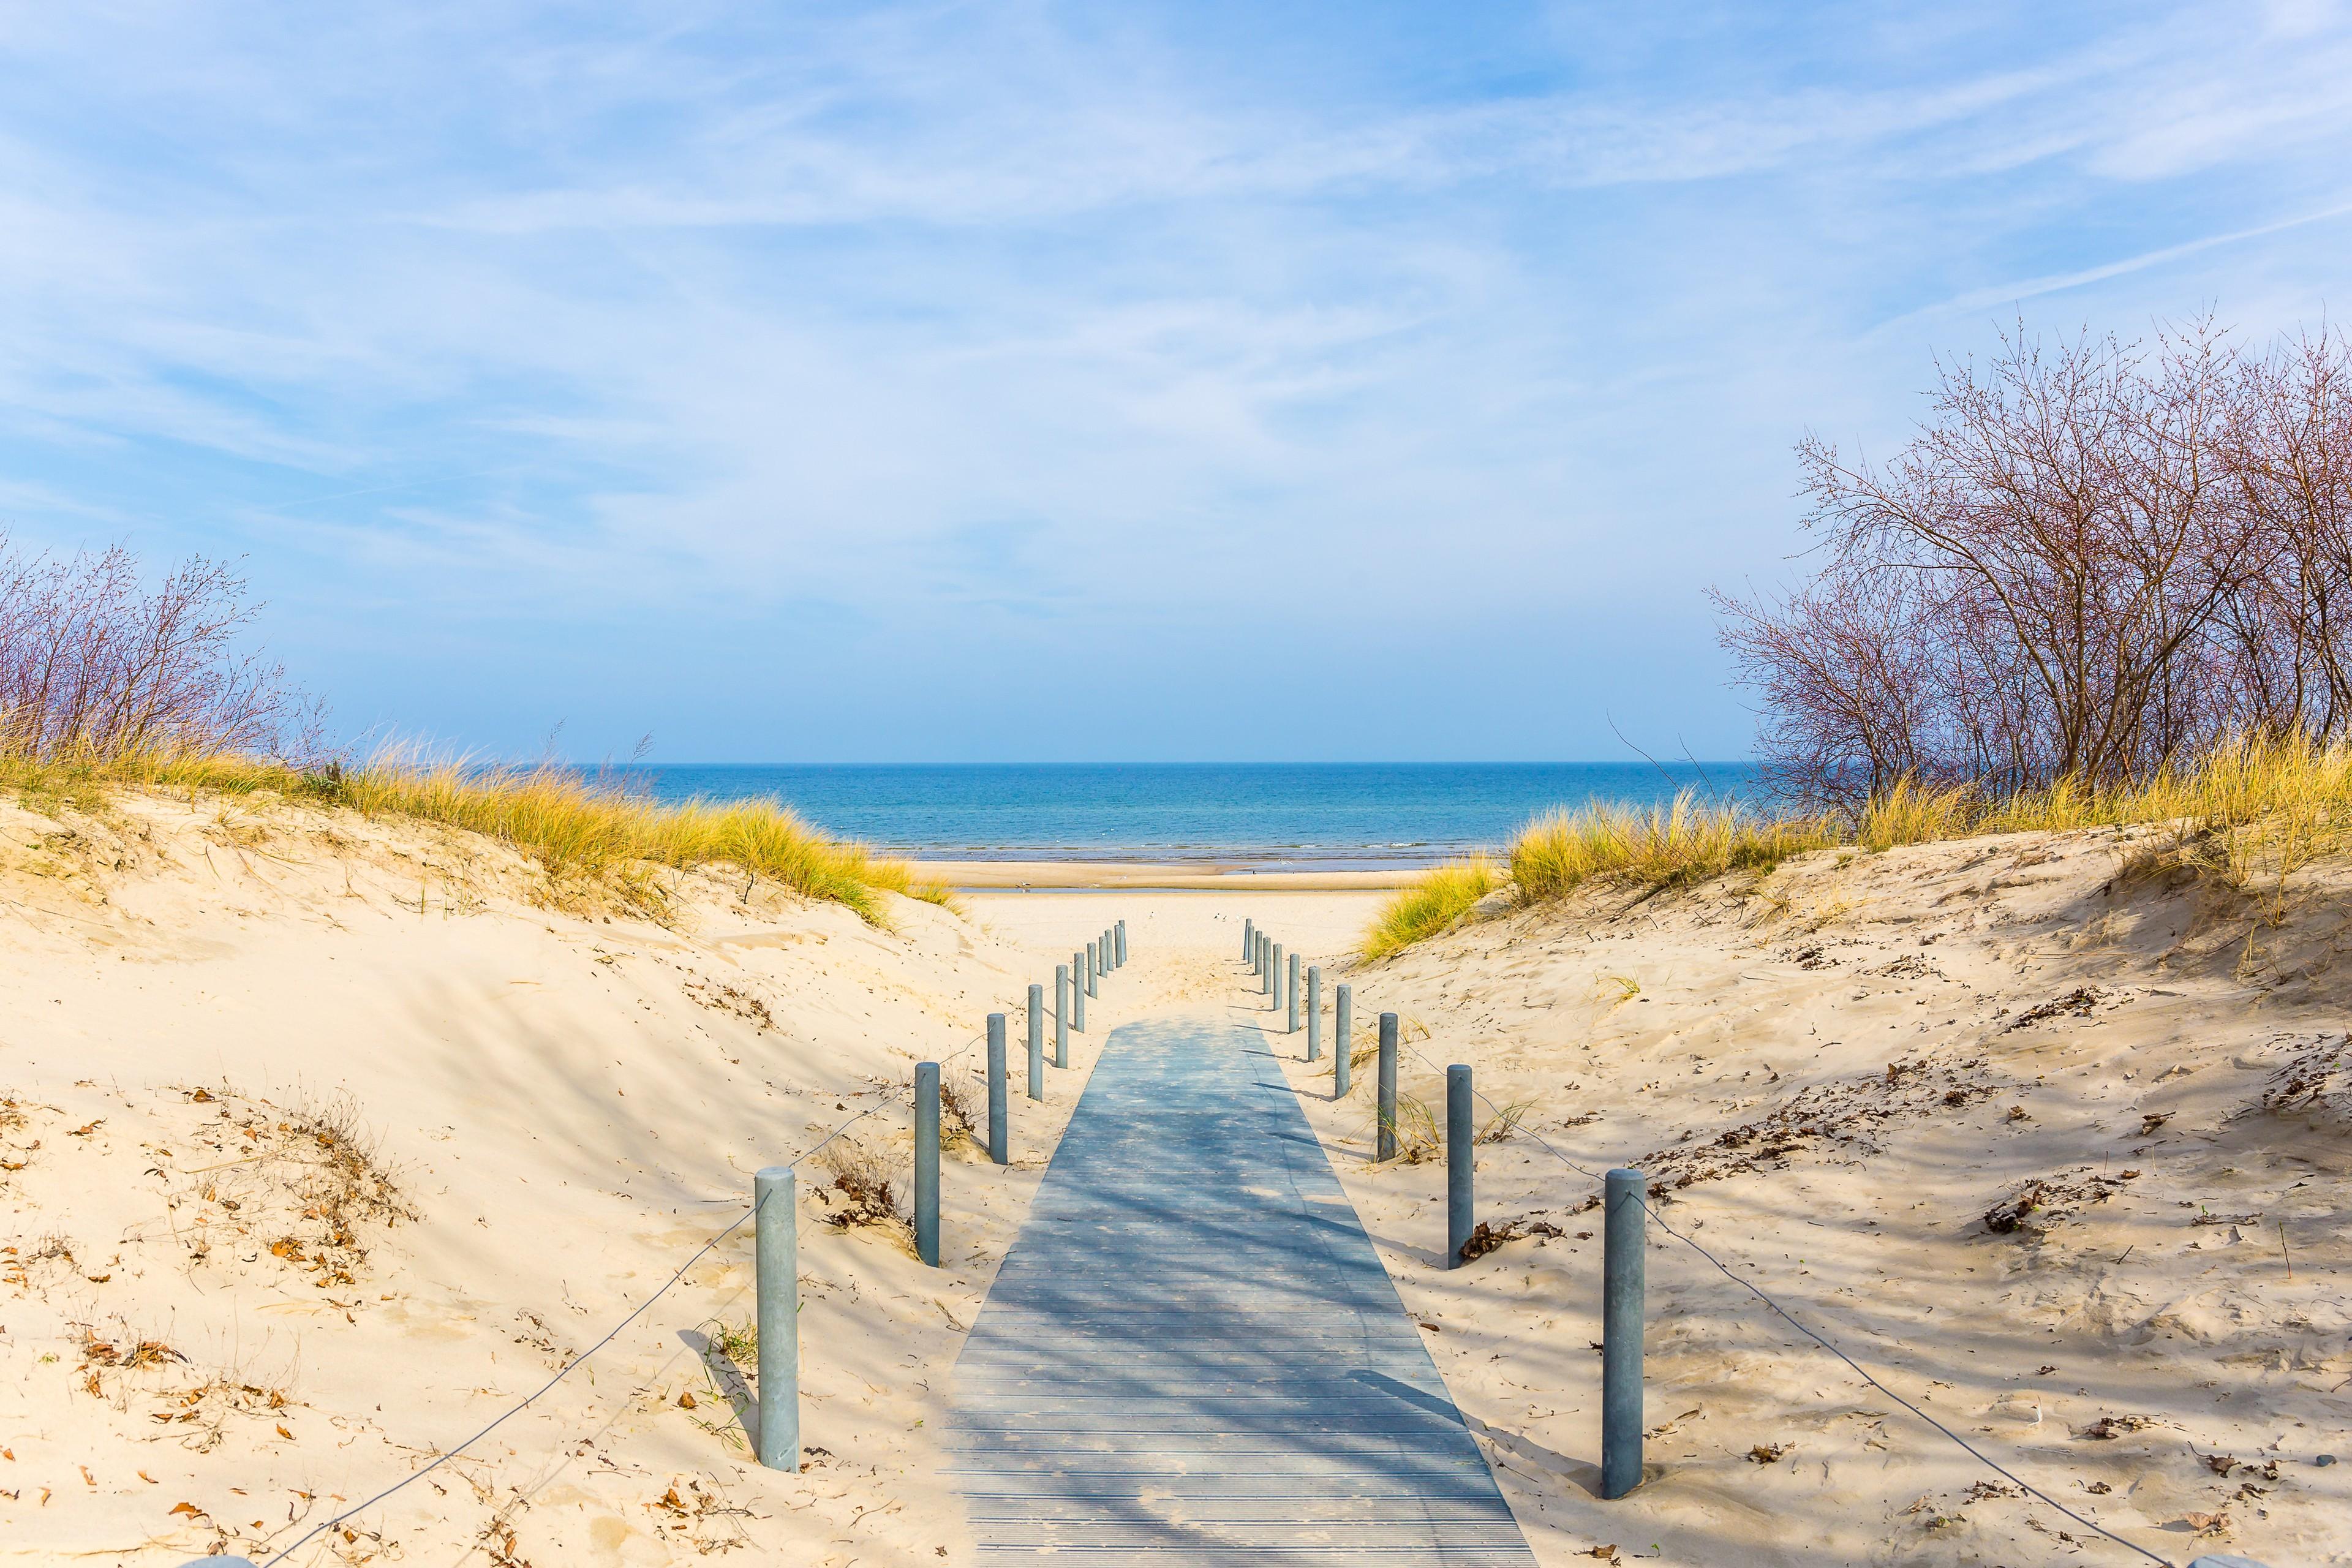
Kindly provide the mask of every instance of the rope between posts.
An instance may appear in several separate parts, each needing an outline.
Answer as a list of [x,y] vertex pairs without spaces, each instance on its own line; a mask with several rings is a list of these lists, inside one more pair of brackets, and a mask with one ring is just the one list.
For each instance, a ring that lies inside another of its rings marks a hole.
[[[1665,1220],[1649,1202],[1646,1191],[1639,1199],[1649,1220],[1706,1261],[1727,1279],[1757,1298],[1790,1327],[1841,1361],[1870,1385],[1910,1412],[1989,1468],[2067,1518],[2103,1537],[2167,1568],[2172,1568],[2169,1561],[2074,1510],[1995,1460],[1923,1408],[1892,1388],[1838,1345],[1800,1320],[1765,1289],[1736,1272],[1712,1251]],[[1560,1163],[1596,1183],[1603,1178],[1552,1146],[1539,1132],[1513,1121],[1513,1125]],[[1437,1064],[1412,1042],[1403,1043],[1431,1071],[1443,1073]],[[1473,1095],[1498,1117],[1506,1112],[1473,1083]],[[1351,1042],[1336,1041],[1338,1051],[1349,1051]]]
[[[509,1420],[532,1405],[610,1342],[679,1282],[701,1259],[759,1213],[764,1198],[752,1204],[694,1252],[668,1279],[587,1349],[577,1353],[533,1392],[461,1442],[438,1453],[430,1462],[360,1503],[347,1509],[313,1527],[279,1555],[281,1560],[302,1548],[312,1540],[372,1508],[467,1451]],[[819,1142],[786,1163],[794,1170],[814,1158],[865,1118],[912,1098],[911,1084],[855,1114]],[[942,1065],[957,1060],[987,1039],[984,1031],[940,1060]]]
[[[2168,1561],[2071,1509],[1998,1462],[1929,1413],[1886,1384],[1843,1349],[1799,1319],[1770,1294],[1734,1270],[1709,1249],[1664,1218],[1650,1203],[1645,1191],[1639,1199],[1649,1220],[1706,1260],[1727,1279],[1754,1296],[1796,1331],[1840,1360],[1872,1386],[1909,1411],[1988,1468],[2074,1521],[2113,1542],[2169,1568]],[[1521,1127],[1547,1152],[1592,1181],[1601,1178],[1552,1147],[1539,1133]],[[1473,1094],[1499,1116],[1503,1111],[1474,1084]],[[1411,1046],[1414,1055],[1434,1072],[1437,1065],[1416,1046]]]

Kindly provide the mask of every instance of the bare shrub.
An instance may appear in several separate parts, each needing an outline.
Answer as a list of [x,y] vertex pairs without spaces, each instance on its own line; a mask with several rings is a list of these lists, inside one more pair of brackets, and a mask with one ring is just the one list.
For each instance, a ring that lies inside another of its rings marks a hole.
[[941,1118],[941,1139],[943,1145],[952,1146],[960,1141],[977,1144],[984,1142],[979,1115],[972,1108],[970,1089],[942,1073],[940,1086]]
[[1810,435],[1798,449],[1820,557],[1810,577],[1781,596],[1716,595],[1723,642],[1762,701],[1761,749],[1774,781],[1792,800],[1854,814],[1906,780],[1932,791],[1965,785],[1996,795],[2078,780],[2096,786],[2137,779],[2241,735],[2340,737],[2352,721],[2352,658],[2344,621],[2352,600],[2352,340],[2327,330],[2248,353],[2207,319],[2140,345],[2085,337],[2050,351],[2018,329],[1988,364],[1941,363],[1927,421],[1889,462],[1872,466]]
[[852,1140],[845,1139],[831,1144],[819,1158],[819,1163],[832,1178],[828,1186],[818,1190],[816,1196],[827,1205],[827,1219],[842,1229],[870,1226],[903,1229],[910,1224],[883,1158]]
[[194,1207],[194,1224],[175,1226],[194,1264],[204,1265],[221,1237],[257,1238],[266,1253],[312,1276],[313,1286],[322,1289],[352,1286],[370,1255],[365,1226],[389,1226],[418,1217],[381,1156],[380,1141],[363,1126],[354,1104],[346,1097],[280,1106],[225,1086],[218,1094],[200,1088],[189,1092],[189,1102],[218,1108],[195,1134],[204,1147],[223,1157],[189,1170],[167,1200],[167,1208]]
[[137,558],[121,545],[66,557],[25,554],[0,532],[0,752],[26,761],[111,763],[150,755],[207,756],[278,749],[301,708],[280,666],[240,646],[257,609],[231,564],[191,556],[151,588],[143,584]]

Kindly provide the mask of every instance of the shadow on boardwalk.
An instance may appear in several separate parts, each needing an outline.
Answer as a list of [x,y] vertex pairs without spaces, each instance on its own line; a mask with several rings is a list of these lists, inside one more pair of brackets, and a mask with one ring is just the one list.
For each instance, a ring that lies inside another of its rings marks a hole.
[[1115,1032],[959,1362],[948,1441],[977,1540],[988,1561],[1150,1553],[1150,1562],[1423,1563],[1519,1568],[1533,1563],[1517,1526],[1256,1027],[1166,1020]]

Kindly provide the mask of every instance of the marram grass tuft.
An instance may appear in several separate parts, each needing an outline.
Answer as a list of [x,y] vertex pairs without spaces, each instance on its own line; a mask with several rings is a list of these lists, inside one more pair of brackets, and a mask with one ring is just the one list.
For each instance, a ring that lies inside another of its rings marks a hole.
[[1434,868],[1387,901],[1362,940],[1360,952],[1367,960],[1376,960],[1449,928],[1499,883],[1493,863],[1483,856]]
[[239,756],[146,756],[69,762],[0,758],[0,785],[25,796],[89,805],[121,786],[250,795],[265,791],[376,816],[438,824],[485,835],[533,860],[557,901],[602,894],[642,913],[659,915],[668,904],[656,874],[725,867],[816,900],[841,903],[877,926],[887,926],[885,891],[953,908],[953,894],[940,883],[919,880],[908,862],[875,857],[865,846],[825,836],[777,800],[662,803],[621,791],[569,769],[469,764],[462,762],[419,760],[393,752],[358,764],[310,768]]
[[1606,877],[1651,887],[1678,886],[1743,869],[1768,870],[1783,859],[1839,841],[1834,822],[1823,816],[1764,817],[1736,805],[1702,805],[1687,791],[1667,805],[1640,809],[1598,805],[1541,816],[1523,828],[1508,850],[1512,877],[1523,902],[1537,902],[1565,896],[1588,880]]
[[[2170,865],[2241,890],[2283,899],[2286,878],[2321,856],[2352,849],[2352,743],[2289,735],[2239,737],[2135,781],[2105,784],[2074,778],[2008,795],[1990,796],[1970,786],[1934,787],[1900,780],[1850,820],[1831,815],[1765,816],[1737,805],[1706,805],[1686,792],[1666,806],[1640,809],[1597,805],[1549,812],[1523,826],[1507,851],[1510,879],[1522,904],[1558,899],[1597,879],[1641,889],[1683,886],[1738,871],[1766,873],[1791,856],[1845,846],[1874,853],[1906,846],[1997,834],[2152,826],[2160,836],[2133,851],[2135,866]],[[1381,957],[1443,930],[1488,889],[1460,864],[1437,868],[1391,900],[1365,934],[1365,956]]]

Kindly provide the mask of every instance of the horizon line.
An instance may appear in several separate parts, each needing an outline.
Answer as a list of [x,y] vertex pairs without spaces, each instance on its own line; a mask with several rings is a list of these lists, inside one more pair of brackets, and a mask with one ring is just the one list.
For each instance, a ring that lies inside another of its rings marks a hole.
[[751,762],[684,761],[656,762],[648,760],[589,762],[564,761],[562,766],[647,769],[665,767],[839,767],[1011,768],[1171,767],[1448,767],[1478,766],[1514,767],[1612,766],[1664,768],[1757,765],[1758,759],[1751,757],[1654,760],[1645,759],[1493,759],[1177,760],[1032,761],[770,761]]

